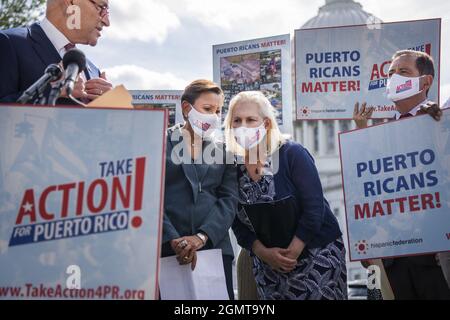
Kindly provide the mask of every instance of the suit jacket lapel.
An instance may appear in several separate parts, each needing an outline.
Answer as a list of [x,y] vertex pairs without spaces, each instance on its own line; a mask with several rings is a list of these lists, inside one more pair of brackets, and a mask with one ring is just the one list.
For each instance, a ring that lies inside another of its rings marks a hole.
[[[34,47],[37,54],[45,65],[47,66],[53,63],[59,63],[62,59],[58,52],[54,46],[48,38],[43,30],[37,22],[29,27],[29,32],[33,47]],[[86,63],[86,68],[85,72],[86,80],[99,77],[99,71],[97,67],[88,59]]]
[[[207,174],[208,171],[210,167],[210,165],[203,163],[197,165],[197,170],[198,180],[201,184],[202,183]],[[204,143],[203,146],[202,152],[204,152],[206,148],[209,148],[212,143],[213,142],[208,141]],[[203,162],[206,160],[202,159]]]
[[[171,152],[171,156],[173,155],[177,157],[179,162],[181,162],[181,165],[185,175],[191,185],[193,191],[194,203],[197,200],[199,181],[196,170],[193,164],[187,163],[183,159],[179,154],[178,152]],[[174,131],[179,130],[180,130],[180,127],[177,127],[170,131],[169,132],[169,142],[171,146],[172,151],[174,147],[179,143],[183,143],[181,138],[179,141],[172,141],[172,135]],[[181,131],[178,136],[182,137]]]
[[29,27],[29,34],[32,41],[32,44],[34,48],[36,53],[45,65],[47,66],[53,63],[58,63],[62,60],[58,52],[54,46],[45,34],[45,33],[37,22]]

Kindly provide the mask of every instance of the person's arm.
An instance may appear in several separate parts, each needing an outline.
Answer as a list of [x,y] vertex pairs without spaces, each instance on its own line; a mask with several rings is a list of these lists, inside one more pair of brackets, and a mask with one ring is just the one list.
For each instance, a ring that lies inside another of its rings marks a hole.
[[299,145],[295,145],[290,151],[288,155],[288,161],[290,168],[291,178],[296,189],[298,197],[300,197],[300,209],[302,213],[296,232],[296,236],[307,245],[312,240],[322,227],[325,211],[324,198],[320,178],[312,157],[306,149]]
[[0,100],[1,103],[12,103],[16,102],[18,98],[22,95],[22,92],[18,92],[18,82],[19,77],[18,62],[15,50],[8,36],[0,31]]
[[243,223],[241,221],[238,217],[236,217],[233,222],[232,227],[233,233],[235,234],[238,244],[249,251],[252,251],[252,247],[254,243],[257,239],[256,234],[253,232]]
[[20,92],[15,94],[11,94],[4,96],[0,97],[0,103],[16,103],[18,99],[22,96],[23,92]]
[[175,228],[167,215],[164,212],[163,219],[163,237],[162,241],[163,243],[176,239],[180,238],[180,236],[178,232]]
[[232,228],[239,245],[256,255],[273,269],[280,272],[290,272],[295,268],[296,262],[296,258],[289,257],[290,249],[276,248],[266,248],[263,243],[257,239],[256,234],[253,232],[243,223],[236,216]]
[[208,238],[212,243],[214,247],[226,236],[235,218],[237,207],[238,192],[237,175],[236,168],[232,165],[226,165],[226,168],[224,172],[221,185],[217,190],[217,200],[214,206],[212,207],[208,216],[199,228],[199,231],[207,235]]

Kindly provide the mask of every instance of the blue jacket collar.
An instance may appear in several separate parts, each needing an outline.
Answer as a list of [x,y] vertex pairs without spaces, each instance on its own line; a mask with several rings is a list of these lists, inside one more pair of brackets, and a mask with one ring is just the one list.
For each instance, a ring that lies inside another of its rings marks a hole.
[[40,58],[45,65],[49,65],[53,63],[58,63],[62,60],[60,56],[56,49],[48,38],[43,30],[38,23],[33,23],[29,28],[29,35],[32,41],[32,44],[34,48],[36,53]]

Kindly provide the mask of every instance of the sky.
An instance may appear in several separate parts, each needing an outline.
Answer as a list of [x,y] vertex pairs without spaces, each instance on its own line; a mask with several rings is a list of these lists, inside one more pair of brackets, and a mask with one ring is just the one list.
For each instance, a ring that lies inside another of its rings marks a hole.
[[[129,89],[151,89],[155,90],[174,89],[182,89],[193,80],[201,78],[212,79],[212,45],[290,33],[293,37],[295,29],[299,29],[304,23],[317,14],[319,7],[325,4],[325,0],[143,0],[109,0],[111,27],[105,29],[96,47],[81,47],[90,59],[107,73],[107,77],[116,85],[123,84]],[[441,102],[445,102],[450,96],[450,60],[446,58],[450,55],[450,37],[450,1],[434,0],[421,1],[417,0],[359,0],[364,10],[386,22],[436,18],[442,18],[441,85]]]

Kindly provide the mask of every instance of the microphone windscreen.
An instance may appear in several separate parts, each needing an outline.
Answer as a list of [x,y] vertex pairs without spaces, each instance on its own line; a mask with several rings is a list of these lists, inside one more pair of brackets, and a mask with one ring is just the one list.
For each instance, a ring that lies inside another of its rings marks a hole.
[[78,65],[79,69],[80,72],[84,71],[86,67],[86,57],[84,53],[81,50],[77,49],[72,49],[68,51],[64,54],[63,61],[63,66],[65,70],[70,64],[74,63]]

